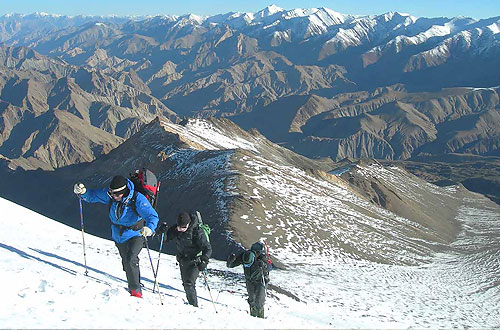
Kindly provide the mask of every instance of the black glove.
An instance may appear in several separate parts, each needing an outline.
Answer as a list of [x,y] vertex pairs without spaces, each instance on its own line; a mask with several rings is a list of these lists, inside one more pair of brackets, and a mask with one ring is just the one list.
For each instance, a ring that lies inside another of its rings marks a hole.
[[196,264],[197,268],[201,271],[204,271],[206,269],[208,262],[205,260],[198,258],[197,257]]
[[161,235],[161,234],[166,232],[168,228],[168,226],[166,222],[164,222],[160,224],[157,228],[155,232],[155,235]]

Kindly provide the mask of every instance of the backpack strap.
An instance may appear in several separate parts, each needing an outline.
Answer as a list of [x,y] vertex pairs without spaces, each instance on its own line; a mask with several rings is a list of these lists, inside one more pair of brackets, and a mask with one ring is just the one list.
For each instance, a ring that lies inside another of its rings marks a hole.
[[131,207],[135,214],[137,214],[139,216],[136,205],[137,193],[139,192],[135,191],[134,190],[132,198],[128,201],[127,205],[129,205]]
[[118,227],[120,230],[120,236],[122,235],[125,230],[132,230],[136,231],[142,229],[145,225],[145,221],[144,219],[140,219],[140,220],[131,226],[127,226],[119,225],[112,223],[112,225]]
[[[127,205],[131,207],[135,214],[136,214],[139,216],[136,205],[137,191],[134,191],[133,194],[132,198],[128,201]],[[110,200],[108,204],[108,213],[110,212],[113,201],[114,200]]]
[[[112,225],[118,227],[120,230],[120,236],[122,235],[125,230],[129,230],[130,229],[136,231],[142,229],[145,225],[145,220],[141,218],[139,218],[141,219],[131,226],[125,226],[116,224],[110,221]],[[137,193],[135,190],[132,197],[128,202],[127,205],[131,207],[132,211],[139,216],[140,216],[137,211],[136,203]],[[110,212],[113,201],[111,199],[108,205],[108,213]]]

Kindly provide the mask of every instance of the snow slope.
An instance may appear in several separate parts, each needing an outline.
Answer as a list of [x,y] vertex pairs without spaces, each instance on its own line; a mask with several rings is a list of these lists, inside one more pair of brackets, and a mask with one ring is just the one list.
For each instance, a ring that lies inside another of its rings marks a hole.
[[[212,261],[209,266],[209,283],[216,305],[217,315],[201,277],[198,282],[200,309],[185,304],[184,294],[174,256],[161,255],[159,279],[164,305],[160,305],[158,294],[152,294],[153,277],[146,249],[141,252],[142,281],[145,286],[143,300],[128,296],[119,257],[113,242],[85,234],[88,276],[84,275],[85,268],[82,247],[82,233],[1,198],[0,207],[4,215],[3,229],[0,234],[0,260],[2,271],[0,276],[4,285],[4,301],[8,301],[0,311],[0,324],[6,328],[406,328],[414,327],[425,328],[496,328],[500,326],[499,292],[500,246],[498,236],[500,225],[497,209],[492,209],[486,199],[478,198],[459,211],[458,219],[464,225],[464,232],[453,245],[453,253],[438,253],[431,262],[418,266],[397,266],[358,261],[342,262],[332,257],[329,263],[319,264],[320,260],[310,260],[311,267],[293,270],[274,270],[271,274],[272,287],[268,292],[265,320],[252,318],[248,314],[241,268],[227,269],[222,261]],[[158,253],[152,250],[152,261],[156,266]],[[75,197],[75,212],[79,211]]]
[[[309,319],[305,310],[306,305],[280,294],[274,293],[267,309],[268,319],[264,320],[250,317],[247,312],[247,303],[242,295],[245,291],[241,268],[227,270],[224,263],[215,261],[210,264],[211,274],[218,274],[222,276],[209,275],[209,283],[216,305],[217,315],[202,280],[198,279],[198,289],[200,310],[185,304],[185,297],[178,269],[172,256],[162,255],[159,272],[159,281],[164,305],[160,304],[158,294],[152,294],[153,280],[151,265],[145,248],[141,253],[142,282],[145,286],[143,300],[129,296],[119,256],[113,242],[85,234],[86,253],[88,276],[83,275],[85,271],[82,244],[82,233],[1,198],[0,207],[5,217],[4,227],[0,235],[0,260],[2,272],[0,277],[5,285],[4,296],[8,302],[0,310],[0,323],[3,328],[290,328],[328,328],[331,317],[325,307],[323,311],[310,309],[309,314],[319,319]],[[153,264],[157,264],[158,252],[152,251]],[[75,211],[78,212],[78,203],[75,199]]]

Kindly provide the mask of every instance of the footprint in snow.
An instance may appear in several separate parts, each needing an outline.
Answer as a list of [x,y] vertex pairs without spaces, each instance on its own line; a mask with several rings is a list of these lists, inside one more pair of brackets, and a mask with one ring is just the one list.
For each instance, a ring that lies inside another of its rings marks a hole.
[[47,281],[43,280],[41,280],[39,285],[38,288],[40,292],[45,292],[45,289],[47,285]]
[[112,288],[114,289],[107,289],[103,291],[102,295],[109,298],[112,296],[117,296],[122,291],[116,288]]

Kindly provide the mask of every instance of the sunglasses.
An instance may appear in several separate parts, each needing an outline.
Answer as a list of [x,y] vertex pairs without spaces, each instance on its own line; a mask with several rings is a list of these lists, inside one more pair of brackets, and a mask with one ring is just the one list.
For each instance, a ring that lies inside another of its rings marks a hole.
[[121,192],[113,192],[110,190],[109,189],[108,194],[111,197],[115,196],[113,197],[118,197],[123,195],[125,193]]

